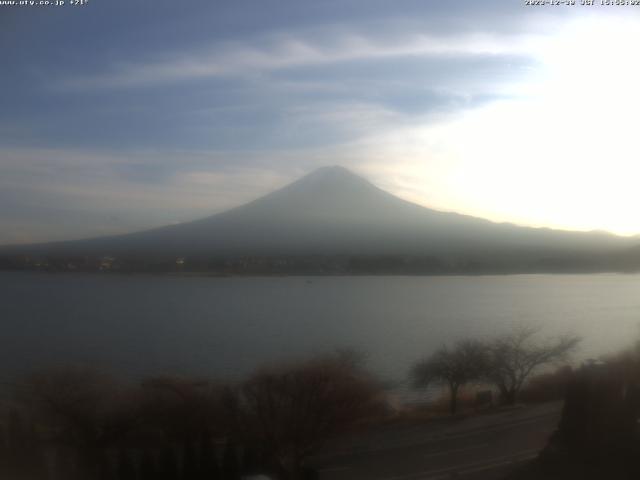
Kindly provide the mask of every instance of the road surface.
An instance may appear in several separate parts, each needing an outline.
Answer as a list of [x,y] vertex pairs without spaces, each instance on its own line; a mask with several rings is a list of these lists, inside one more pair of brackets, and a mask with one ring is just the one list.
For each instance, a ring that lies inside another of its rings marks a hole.
[[320,480],[443,480],[447,479],[484,480],[501,479],[513,468],[535,457],[545,445],[550,435],[556,428],[560,415],[561,403],[552,403],[531,407],[524,407],[477,415],[457,420],[451,419],[414,426],[385,427],[350,439],[314,459],[314,465],[320,470]]

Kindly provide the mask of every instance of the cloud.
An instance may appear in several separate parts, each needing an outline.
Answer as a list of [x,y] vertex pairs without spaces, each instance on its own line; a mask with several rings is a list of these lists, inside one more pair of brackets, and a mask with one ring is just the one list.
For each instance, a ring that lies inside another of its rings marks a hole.
[[136,87],[214,77],[250,75],[279,70],[316,65],[326,65],[363,60],[409,57],[415,59],[433,57],[487,55],[506,55],[523,54],[536,39],[533,35],[507,35],[480,33],[435,36],[424,33],[415,33],[394,38],[378,39],[360,35],[344,34],[328,42],[281,35],[274,38],[264,39],[256,45],[231,43],[195,53],[176,52],[159,61],[112,64],[106,71],[94,74],[78,74],[61,80],[57,86],[67,89],[91,89]]
[[[234,155],[217,152],[140,152],[123,154],[77,150],[0,149],[0,157],[3,161],[0,183],[0,218],[7,227],[0,230],[0,244],[29,241],[33,242],[121,233],[186,221],[210,215],[238,205],[264,194],[287,183],[296,174],[285,168],[274,168],[274,159],[256,159],[254,163],[228,161]],[[160,182],[157,178],[157,168],[163,177]]]
[[[636,151],[632,129],[638,100],[633,91],[638,78],[632,47],[636,42],[635,25],[620,20],[628,10],[610,18],[608,29],[597,27],[605,19],[604,9],[527,9],[519,2],[403,2],[403,7],[381,0],[331,0],[316,3],[283,1],[223,5],[219,2],[201,2],[189,11],[164,0],[157,0],[153,16],[146,6],[102,1],[83,11],[83,23],[65,9],[48,12],[45,22],[33,23],[30,17],[17,15],[11,30],[20,35],[20,48],[6,51],[6,74],[0,78],[0,222],[0,242],[80,237],[133,230],[202,217],[248,201],[324,164],[342,164],[368,177],[383,188],[424,205],[519,222],[589,227],[588,218],[569,204],[562,180],[547,181],[548,199],[527,202],[537,194],[531,179],[544,184],[545,175],[528,167],[543,164],[569,178],[572,170],[588,175],[590,187],[605,179],[626,187],[604,195],[612,201],[590,202],[587,188],[571,187],[597,217],[594,227],[630,231],[637,227],[624,225],[634,202],[630,200],[614,224],[608,221],[613,203],[623,203],[634,172],[628,165]],[[626,180],[591,167],[581,169],[578,156],[596,164],[596,153],[626,175]],[[521,125],[535,132],[537,126],[558,128],[536,136],[517,130]],[[2,29],[0,40],[12,44],[11,32]],[[498,170],[508,177],[504,182],[494,181]],[[608,119],[589,131],[597,116]],[[572,131],[572,142],[562,137]]]

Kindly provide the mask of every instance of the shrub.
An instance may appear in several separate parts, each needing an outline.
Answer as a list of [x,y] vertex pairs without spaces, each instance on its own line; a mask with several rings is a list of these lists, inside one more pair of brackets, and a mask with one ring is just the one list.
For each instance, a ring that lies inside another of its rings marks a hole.
[[537,375],[531,378],[521,391],[519,399],[526,403],[539,403],[564,399],[569,384],[573,376],[573,369],[569,366],[564,366],[554,371]]

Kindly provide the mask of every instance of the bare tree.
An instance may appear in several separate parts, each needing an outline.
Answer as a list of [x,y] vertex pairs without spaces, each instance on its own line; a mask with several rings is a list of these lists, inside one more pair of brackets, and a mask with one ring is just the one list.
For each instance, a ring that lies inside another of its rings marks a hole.
[[544,365],[565,361],[578,345],[580,338],[573,336],[563,336],[554,340],[542,341],[535,338],[539,331],[537,327],[523,325],[514,328],[513,332],[504,335],[496,339],[489,345],[490,361],[488,372],[488,379],[494,383],[499,390],[503,401],[507,404],[514,404],[518,394],[527,379],[535,370]]
[[93,478],[99,475],[99,470],[104,467],[103,463],[102,450],[115,444],[129,433],[140,421],[142,413],[133,393],[120,385],[107,375],[91,369],[70,367],[53,369],[30,376],[24,383],[21,395],[23,404],[47,431],[53,435],[52,440],[61,445],[65,445],[74,449],[77,454],[78,465],[82,478]]
[[197,439],[206,432],[225,435],[227,430],[225,410],[223,403],[224,395],[227,387],[223,384],[204,379],[193,379],[174,376],[158,376],[142,381],[142,387],[145,410],[149,421],[173,441],[185,442]]
[[285,478],[296,479],[301,478],[304,459],[311,454],[331,436],[339,433],[370,413],[378,398],[378,390],[370,378],[346,359],[335,356],[315,359],[296,366],[266,369],[254,374],[241,388],[242,408],[246,418],[247,428],[257,444],[268,450],[264,453]]
[[[225,401],[228,387],[221,383],[203,379],[194,379],[172,376],[159,376],[143,381],[142,386],[148,426],[162,434],[161,464],[160,469],[162,474],[169,478],[180,473],[181,477],[191,479],[207,477],[213,479],[218,471],[219,464],[214,447],[215,440],[229,438],[232,427]],[[176,448],[181,459],[179,469],[176,461]]]
[[485,375],[488,364],[487,348],[482,342],[471,340],[464,340],[458,342],[451,348],[444,346],[429,357],[415,364],[411,372],[414,386],[424,388],[432,384],[443,385],[449,387],[450,397],[450,414],[457,413],[459,388],[467,384],[479,380]]

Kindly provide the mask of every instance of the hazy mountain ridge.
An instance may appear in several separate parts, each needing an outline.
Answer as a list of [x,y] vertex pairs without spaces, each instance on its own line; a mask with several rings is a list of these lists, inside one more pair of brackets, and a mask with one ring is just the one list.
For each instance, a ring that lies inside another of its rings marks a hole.
[[84,240],[0,248],[0,255],[105,256],[136,258],[174,258],[181,257],[202,259],[247,256],[285,257],[294,256],[388,256],[431,257],[447,265],[473,262],[481,264],[513,264],[510,270],[527,269],[527,265],[560,262],[568,265],[592,262],[595,269],[620,269],[624,264],[627,252],[640,247],[640,240],[599,232],[575,232],[515,226],[458,214],[432,210],[395,197],[342,167],[324,167],[283,188],[242,206],[204,219],[130,234]]

